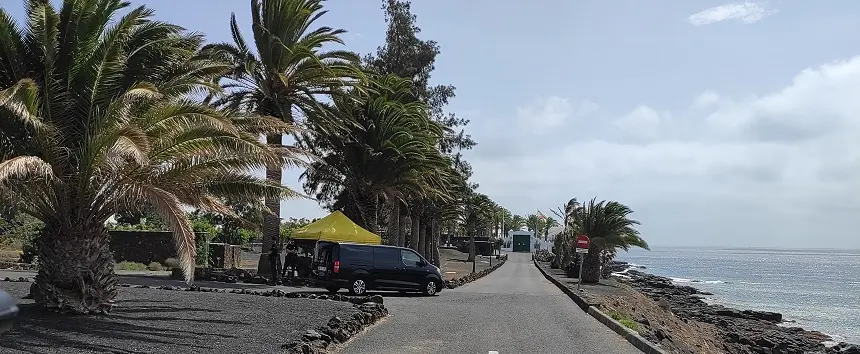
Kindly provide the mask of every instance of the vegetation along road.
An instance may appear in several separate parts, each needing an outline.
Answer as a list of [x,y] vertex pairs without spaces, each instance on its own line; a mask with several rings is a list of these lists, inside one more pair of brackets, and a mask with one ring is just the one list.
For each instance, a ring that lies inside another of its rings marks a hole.
[[578,308],[571,300],[543,277],[531,262],[530,254],[512,253],[506,264],[487,276],[464,286],[442,292],[439,296],[423,299],[404,297],[386,298],[385,304],[391,312],[391,317],[347,343],[341,350],[342,354],[433,353],[567,353],[640,353],[636,348]]

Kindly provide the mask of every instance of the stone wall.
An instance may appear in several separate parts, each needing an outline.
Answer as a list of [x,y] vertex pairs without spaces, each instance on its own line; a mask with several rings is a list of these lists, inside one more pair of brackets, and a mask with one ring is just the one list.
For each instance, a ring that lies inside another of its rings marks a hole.
[[224,268],[226,269],[239,268],[241,264],[242,250],[240,246],[232,245],[221,243],[211,243],[209,247],[210,253],[210,266],[214,268]]
[[[176,258],[177,254],[172,232],[162,231],[110,231],[111,241],[111,249],[114,255],[114,262],[127,261],[137,262],[145,264],[152,262],[157,262],[163,264],[169,258]],[[206,238],[206,233],[197,233],[197,238]]]

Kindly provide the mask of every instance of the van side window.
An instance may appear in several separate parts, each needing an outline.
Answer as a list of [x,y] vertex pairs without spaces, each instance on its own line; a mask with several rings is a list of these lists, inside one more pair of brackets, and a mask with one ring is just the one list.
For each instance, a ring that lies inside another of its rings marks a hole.
[[373,251],[371,247],[354,245],[341,244],[341,248],[340,261],[350,264],[363,264],[370,265],[373,261]]
[[374,261],[375,265],[379,267],[380,266],[398,267],[401,265],[401,261],[400,250],[396,248],[382,247],[373,247]]
[[422,260],[421,259],[419,255],[412,251],[408,250],[401,250],[402,260],[403,265],[408,266],[416,266],[417,261],[418,262]]

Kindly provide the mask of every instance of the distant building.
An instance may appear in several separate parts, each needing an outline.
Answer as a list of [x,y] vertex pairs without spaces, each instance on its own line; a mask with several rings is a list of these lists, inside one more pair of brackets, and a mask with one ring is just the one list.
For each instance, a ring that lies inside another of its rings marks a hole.
[[512,252],[532,252],[533,248],[533,243],[535,240],[534,233],[530,231],[510,231],[506,238],[506,242],[510,244],[510,248]]

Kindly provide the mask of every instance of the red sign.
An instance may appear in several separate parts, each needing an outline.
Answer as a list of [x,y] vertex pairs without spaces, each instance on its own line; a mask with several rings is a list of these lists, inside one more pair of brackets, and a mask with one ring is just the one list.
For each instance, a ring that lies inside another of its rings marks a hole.
[[585,235],[581,235],[577,237],[577,243],[576,241],[577,248],[587,249],[589,247],[590,243],[590,238]]

